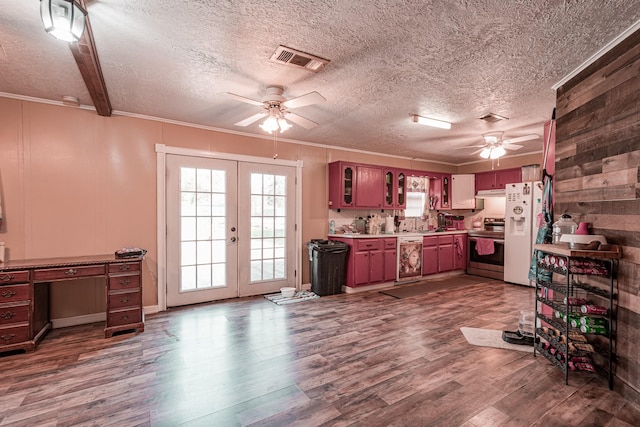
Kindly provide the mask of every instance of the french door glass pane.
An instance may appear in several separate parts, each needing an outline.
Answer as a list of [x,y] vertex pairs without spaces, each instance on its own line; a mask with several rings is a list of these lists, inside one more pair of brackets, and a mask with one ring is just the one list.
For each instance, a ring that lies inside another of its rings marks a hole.
[[257,173],[251,173],[251,205],[250,209],[251,217],[251,270],[250,278],[251,282],[286,279],[286,250],[285,246],[286,238],[286,176]]
[[181,222],[181,291],[198,290],[224,286],[226,282],[226,242],[225,238],[226,222],[226,171],[187,167],[182,167],[180,184],[181,194],[181,208],[180,212]]

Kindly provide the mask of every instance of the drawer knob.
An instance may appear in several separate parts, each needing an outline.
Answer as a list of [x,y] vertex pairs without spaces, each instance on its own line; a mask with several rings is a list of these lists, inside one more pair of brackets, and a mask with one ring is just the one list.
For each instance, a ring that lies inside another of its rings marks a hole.
[[1,318],[7,320],[13,318],[16,314],[17,313],[8,311],[0,315]]
[[8,290],[4,290],[6,291],[2,291],[1,295],[5,298],[10,298],[16,295],[17,293],[16,291]]
[[0,275],[0,280],[3,281],[9,281],[14,279],[14,275],[10,274],[2,274],[4,275]]
[[119,270],[122,271],[127,271],[131,269],[130,265],[126,264],[123,264],[119,265]]
[[71,268],[64,272],[68,276],[76,275],[77,274],[77,270],[72,268]]
[[129,279],[120,279],[119,283],[122,285],[127,285],[132,281]]
[[120,302],[122,303],[126,303],[130,300],[129,299],[128,297],[124,297],[120,299]]
[[120,317],[120,320],[127,320],[129,319],[129,315],[124,315]]
[[5,341],[11,341],[15,338],[15,334],[8,334],[6,335],[2,335],[0,338]]

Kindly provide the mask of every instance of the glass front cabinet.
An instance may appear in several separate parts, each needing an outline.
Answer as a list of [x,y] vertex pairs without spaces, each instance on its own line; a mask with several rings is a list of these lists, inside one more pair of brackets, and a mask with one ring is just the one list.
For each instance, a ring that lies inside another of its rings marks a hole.
[[329,209],[352,208],[356,207],[355,206],[356,166],[354,163],[334,162],[329,164]]
[[404,171],[396,169],[385,169],[384,180],[384,201],[383,208],[388,209],[406,209],[406,175]]

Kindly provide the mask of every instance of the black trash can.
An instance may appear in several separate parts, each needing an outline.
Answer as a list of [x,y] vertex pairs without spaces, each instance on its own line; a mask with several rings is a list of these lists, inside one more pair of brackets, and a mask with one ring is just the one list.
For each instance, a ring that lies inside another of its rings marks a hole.
[[349,249],[349,245],[339,241],[316,239],[312,239],[308,244],[310,267],[310,272],[311,290],[316,294],[320,296],[334,295],[342,292],[342,287],[345,283],[346,267],[346,261]]

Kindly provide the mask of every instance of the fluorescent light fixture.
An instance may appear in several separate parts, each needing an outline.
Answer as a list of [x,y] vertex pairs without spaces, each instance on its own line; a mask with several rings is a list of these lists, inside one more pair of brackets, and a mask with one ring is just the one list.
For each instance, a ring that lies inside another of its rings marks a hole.
[[451,129],[451,123],[445,121],[434,119],[424,117],[418,115],[412,114],[412,121],[416,123],[428,126],[440,128],[445,129]]
[[87,13],[76,0],[40,0],[40,14],[46,32],[58,39],[69,42],[78,42],[82,36],[85,26],[85,20]]

